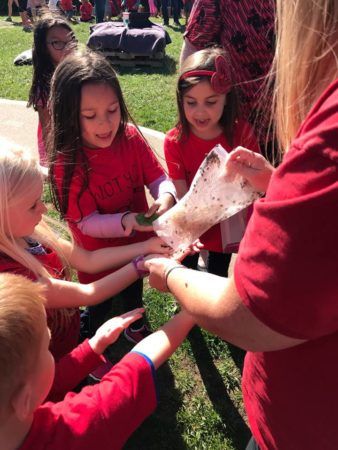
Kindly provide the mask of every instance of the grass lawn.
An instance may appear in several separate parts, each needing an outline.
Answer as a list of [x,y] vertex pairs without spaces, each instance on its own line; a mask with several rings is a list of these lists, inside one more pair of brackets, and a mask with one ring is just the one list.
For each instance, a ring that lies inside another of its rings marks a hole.
[[[201,330],[196,328],[177,352],[158,372],[159,397],[160,401],[157,411],[149,418],[131,438],[125,448],[129,450],[150,450],[154,449],[171,450],[197,449],[218,450],[243,449],[248,441],[249,432],[243,411],[240,387],[240,376],[244,353],[226,344],[219,339]],[[160,69],[130,68],[121,70],[119,76],[126,100],[135,119],[141,125],[165,132],[174,125],[176,116],[175,97],[176,67],[181,46],[183,29],[167,28],[173,43],[167,46],[167,55],[164,67]],[[0,16],[0,79],[0,98],[27,100],[32,71],[31,66],[15,67],[13,63],[14,56],[31,47],[32,34],[23,32],[20,26],[6,24]],[[176,310],[177,306],[171,295],[165,295],[147,287],[145,291],[145,302],[149,323],[154,330],[170,318]],[[117,344],[111,347],[111,354],[116,361],[131,348],[130,344],[121,337]],[[73,27],[80,42],[85,43],[88,37],[89,24],[80,24]],[[116,298],[114,313],[118,313],[122,305]]]

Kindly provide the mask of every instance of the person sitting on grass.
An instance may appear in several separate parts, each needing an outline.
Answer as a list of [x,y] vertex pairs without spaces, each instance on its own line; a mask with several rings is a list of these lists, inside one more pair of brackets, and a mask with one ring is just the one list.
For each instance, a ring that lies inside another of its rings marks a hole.
[[[158,330],[139,343],[110,370],[100,383],[83,388],[80,393],[68,393],[62,401],[57,403],[49,402],[43,403],[53,383],[55,371],[54,360],[49,350],[50,332],[47,325],[44,303],[44,295],[42,286],[18,275],[0,274],[0,349],[1,361],[0,384],[0,441],[2,450],[18,449],[23,450],[58,449],[62,448],[75,450],[92,449],[99,442],[100,450],[121,449],[129,437],[154,410],[157,404],[155,370],[172,354],[185,338],[194,323],[188,314],[183,311],[175,316]],[[89,352],[100,354],[106,346],[115,341],[122,330],[139,314],[138,310],[122,316],[112,319],[104,324],[87,344]],[[76,358],[70,357],[74,372],[81,372],[81,354]]]
[[80,21],[83,22],[91,22],[96,18],[92,15],[93,9],[93,7],[89,0],[81,0],[80,13]]
[[73,5],[72,0],[60,0],[60,5],[61,11],[66,17],[69,21],[73,22],[77,22],[74,16],[76,15],[76,6]]

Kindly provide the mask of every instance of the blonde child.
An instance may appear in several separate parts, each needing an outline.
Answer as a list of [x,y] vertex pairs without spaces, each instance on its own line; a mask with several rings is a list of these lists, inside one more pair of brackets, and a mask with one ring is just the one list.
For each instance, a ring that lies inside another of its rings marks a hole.
[[49,96],[51,78],[56,67],[63,58],[76,47],[76,40],[73,32],[67,21],[64,18],[51,14],[46,14],[37,21],[34,26],[33,55],[33,77],[29,95],[28,106],[32,106],[37,111],[39,116],[38,135],[38,146],[40,162],[43,166],[47,166],[47,158],[45,145],[48,132],[50,119],[47,104]]
[[[50,106],[51,116],[51,130],[50,153],[52,157],[50,168],[50,176],[55,206],[68,223],[76,242],[84,249],[91,250],[143,241],[149,234],[144,232],[152,231],[152,226],[141,225],[137,219],[138,213],[161,214],[174,204],[175,188],[169,180],[136,126],[129,123],[130,118],[117,77],[111,65],[104,57],[94,53],[86,52],[68,56],[56,69],[51,88]],[[142,306],[142,279],[122,293],[127,310]],[[104,317],[110,309],[111,302],[107,302],[90,310],[90,321],[93,326],[93,331],[104,321]],[[149,332],[141,320],[125,331],[125,337],[134,343],[140,340]],[[103,273],[91,274],[85,269],[78,272],[80,282],[87,283],[102,277]],[[150,209],[147,204],[145,186],[147,186],[155,200]]]
[[[220,144],[229,152],[239,144],[258,152],[258,144],[249,124],[239,118],[237,111],[236,91],[231,81],[231,69],[225,52],[217,48],[198,51],[186,59],[181,69],[177,86],[177,102],[179,118],[176,127],[167,133],[164,144],[164,151],[169,173],[175,185],[179,199],[187,192],[200,165],[207,154],[216,144]],[[233,218],[208,230],[201,238],[205,250],[209,250],[207,265],[207,270],[211,273],[223,276],[227,276],[232,251],[237,251],[240,239],[244,231],[246,222],[246,213],[239,213]],[[184,263],[190,267],[196,268],[198,255],[187,257]]]
[[[52,333],[51,350],[57,361],[78,344],[80,327],[78,306],[96,304],[117,293],[139,278],[142,268],[142,259],[139,255],[151,253],[156,249],[161,252],[166,251],[158,237],[128,246],[101,249],[92,252],[84,250],[73,243],[62,239],[51,230],[43,218],[46,208],[41,199],[43,188],[43,174],[38,163],[27,153],[2,142],[0,146],[0,190],[1,194],[0,211],[0,272],[10,272],[23,275],[46,286],[46,306],[48,323]],[[86,285],[70,282],[68,267],[93,273],[120,266],[124,267],[101,279]]]
[[[79,394],[68,393],[63,401],[57,403],[49,402],[42,404],[60,374],[56,372],[53,358],[49,350],[50,333],[47,325],[44,304],[45,299],[42,286],[18,275],[0,274],[0,347],[1,363],[0,386],[0,440],[2,450],[57,449],[63,448],[75,450],[92,449],[99,444],[101,450],[121,449],[131,434],[157,406],[155,369],[165,362],[182,342],[194,323],[185,312],[181,312],[162,327],[140,343],[107,373],[100,383],[94,386],[87,386]],[[63,359],[68,358],[74,373],[79,379],[85,374],[83,352],[94,361],[100,360],[100,355],[105,348],[116,340],[121,331],[140,315],[142,311],[136,310],[122,316],[113,318],[103,325],[81,351],[77,349]]]

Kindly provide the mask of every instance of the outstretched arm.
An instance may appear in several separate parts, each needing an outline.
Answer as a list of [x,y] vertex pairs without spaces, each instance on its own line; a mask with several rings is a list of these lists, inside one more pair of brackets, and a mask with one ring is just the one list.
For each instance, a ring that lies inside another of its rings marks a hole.
[[118,293],[124,289],[139,278],[137,271],[133,263],[129,263],[117,271],[91,283],[87,284],[82,284],[74,282],[52,278],[40,278],[39,282],[43,284],[46,288],[46,308],[67,308],[83,306],[89,306],[97,304]]
[[[186,311],[191,315],[198,325],[226,340],[246,350],[255,351],[273,351],[298,345],[304,341],[279,334],[257,319],[242,302],[237,291],[233,278],[224,278],[209,274],[188,269],[169,259],[153,257],[144,263],[150,272],[149,282],[152,286],[162,291],[170,291]],[[174,267],[178,267],[170,271]]]
[[137,256],[152,253],[168,253],[169,249],[162,239],[154,237],[145,241],[133,244],[116,247],[109,247],[93,251],[88,251],[68,241],[59,239],[59,243],[65,256],[69,263],[74,269],[88,273],[98,273],[108,269],[120,267],[128,263]]
[[182,343],[191,329],[195,324],[194,320],[186,311],[182,311],[172,318],[158,330],[145,338],[134,347],[133,350],[141,353],[150,358],[154,365],[155,369],[156,369],[166,361]]

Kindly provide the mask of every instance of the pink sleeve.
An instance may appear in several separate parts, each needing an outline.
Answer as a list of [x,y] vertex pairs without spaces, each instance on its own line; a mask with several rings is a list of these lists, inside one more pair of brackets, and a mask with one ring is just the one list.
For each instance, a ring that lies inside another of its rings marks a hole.
[[97,210],[95,212],[85,217],[79,222],[77,224],[78,229],[85,235],[97,238],[108,238],[123,237],[125,236],[124,231],[122,224],[122,219],[126,212],[113,214],[100,214]]
[[106,361],[104,357],[95,353],[90,346],[88,340],[85,340],[70,353],[66,355],[57,362],[55,366],[55,375],[53,384],[46,401],[58,401],[63,398],[65,394],[75,388],[89,373],[95,369],[101,364]]
[[150,183],[148,187],[151,194],[154,199],[156,199],[165,193],[169,193],[170,194],[176,199],[177,197],[176,190],[174,185],[172,181],[168,179],[166,175],[164,175],[154,181],[154,182]]

